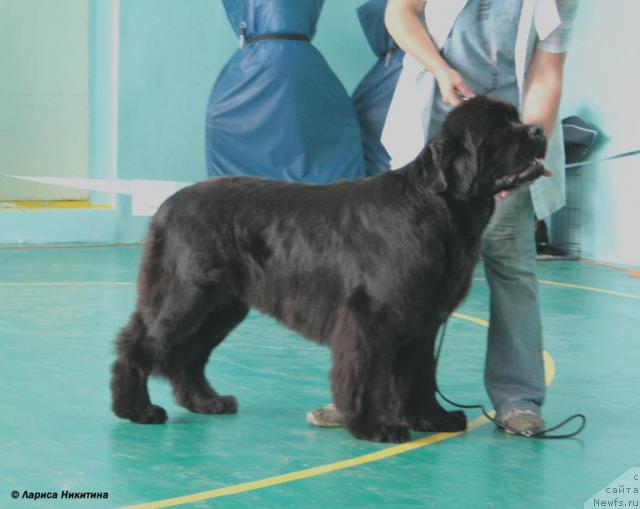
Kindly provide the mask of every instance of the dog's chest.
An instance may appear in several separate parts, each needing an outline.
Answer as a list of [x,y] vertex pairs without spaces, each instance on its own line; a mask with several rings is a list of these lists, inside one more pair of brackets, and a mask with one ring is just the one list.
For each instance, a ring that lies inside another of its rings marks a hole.
[[444,300],[447,314],[452,312],[460,303],[464,299],[470,288],[474,270],[480,258],[480,251],[482,232],[488,221],[488,216],[481,208],[475,216],[466,214],[459,220],[454,222],[453,226],[446,236],[444,261],[445,265],[445,279],[442,286],[442,294],[446,296]]
[[469,289],[475,267],[479,260],[480,248],[480,237],[472,239],[465,239],[449,252],[447,257],[448,269],[445,273],[451,275],[450,280],[446,282],[447,294],[449,294],[453,308],[457,307],[468,291]]

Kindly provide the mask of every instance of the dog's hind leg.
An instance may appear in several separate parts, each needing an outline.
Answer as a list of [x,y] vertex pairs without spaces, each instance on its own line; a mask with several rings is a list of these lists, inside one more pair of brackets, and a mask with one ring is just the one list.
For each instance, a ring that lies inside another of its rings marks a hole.
[[200,326],[184,344],[185,351],[183,355],[185,362],[170,377],[177,402],[186,408],[196,413],[215,414],[228,414],[237,412],[237,402],[234,396],[221,396],[211,386],[205,376],[205,367],[211,352],[246,316],[248,312],[248,305],[235,300],[219,306],[212,310]]
[[419,337],[399,352],[394,364],[394,387],[395,397],[402,407],[401,414],[412,429],[418,431],[452,432],[466,430],[466,417],[463,411],[448,412],[437,402],[435,392],[436,385],[435,374],[435,361],[433,351],[437,328],[426,332],[422,331],[415,336]]
[[118,358],[112,367],[112,378],[111,383],[113,412],[119,417],[144,424],[164,423],[167,419],[167,415],[164,409],[151,403],[147,388],[147,380],[152,367],[152,355],[145,347],[146,328],[138,312],[134,312],[129,322],[121,332],[117,340]]
[[153,293],[146,289],[155,298],[139,297],[137,309],[128,325],[124,328],[117,342],[118,357],[112,368],[112,382],[113,410],[116,415],[139,423],[163,423],[167,418],[165,410],[151,403],[147,388],[147,379],[150,374],[169,376],[181,367],[190,353],[184,344],[189,337],[203,323],[208,311],[215,303],[210,292],[192,282],[181,280],[175,273],[163,279],[163,288]]

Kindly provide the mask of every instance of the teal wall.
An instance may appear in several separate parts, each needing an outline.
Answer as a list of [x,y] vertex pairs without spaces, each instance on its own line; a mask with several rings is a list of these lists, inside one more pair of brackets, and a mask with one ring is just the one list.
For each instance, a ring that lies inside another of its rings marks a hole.
[[[194,181],[205,177],[204,126],[207,100],[216,77],[238,45],[220,0],[91,0],[89,44],[92,65],[90,71],[91,95],[91,173],[97,178],[117,177],[125,179],[140,178]],[[128,197],[93,195],[99,201],[117,204],[116,210],[66,211],[0,211],[0,244],[91,242],[137,242],[143,237],[148,218],[131,217]],[[360,0],[327,0],[321,17],[315,42],[350,92],[375,60],[359,27],[355,11]],[[117,92],[117,131],[111,127],[113,95]],[[119,62],[116,70],[110,69],[112,46],[117,44]],[[109,84],[115,73],[120,90],[114,91]],[[112,132],[118,132],[116,141],[112,140]]]
[[[640,3],[636,0],[617,0],[613,2],[582,0],[579,10],[576,29],[567,62],[562,112],[563,116],[578,115],[603,131],[593,157],[597,158],[640,149],[640,109],[638,105],[638,92],[640,88],[640,66],[638,62],[640,50],[640,39],[637,32],[637,21],[640,17]],[[637,220],[640,215],[640,155],[604,163],[582,167],[581,176],[572,179],[581,197],[576,204],[578,214],[576,220],[580,225],[579,240],[582,246],[582,256],[586,258],[639,265],[640,261],[640,227]],[[561,242],[569,235],[563,224],[554,225],[554,238]]]
[[[0,173],[24,175],[47,175],[53,172],[70,177],[87,177],[89,172],[89,64],[88,45],[89,7],[86,0],[57,0],[53,2],[38,0],[0,0]],[[13,179],[1,179],[0,184],[0,200],[82,199],[87,197],[87,192],[33,184]]]
[[[73,174],[64,171],[68,164],[40,164],[41,172],[34,171],[28,173],[49,176],[92,176],[96,178],[117,177],[117,142],[114,138],[115,131],[110,124],[117,102],[117,62],[112,55],[117,54],[118,26],[118,0],[64,0],[58,7],[59,12],[49,18],[48,23],[54,26],[58,16],[70,15],[69,11],[76,7],[75,16],[84,11],[84,31],[63,37],[70,46],[78,45],[73,54],[84,54],[85,61],[76,57],[76,67],[60,67],[57,74],[69,74],[75,81],[84,83],[85,124],[81,139],[76,139],[76,143],[57,144],[58,152],[74,152],[84,154],[81,172]],[[145,233],[148,218],[131,217],[128,197],[105,196],[92,192],[92,199],[99,203],[115,204],[114,210],[14,210],[0,208],[0,244],[95,243],[139,242]],[[49,3],[36,0],[29,2],[30,11],[26,13],[26,18],[35,17],[41,20],[29,27],[30,38],[37,40],[32,46],[39,47],[44,41],[37,39],[39,33],[44,32],[43,40],[47,38],[47,19],[42,19],[42,7]],[[87,193],[70,191],[60,187],[23,183],[22,187],[42,189],[51,197],[85,198]],[[65,51],[58,42],[47,49],[50,65],[66,58]],[[40,144],[33,142],[23,149],[22,159],[29,161],[32,153],[39,150]],[[53,92],[72,95],[79,91],[67,83],[66,87],[51,88]],[[18,1],[6,0],[0,7],[0,20],[8,13],[6,7],[10,2],[13,11]],[[58,119],[59,124],[73,122],[78,116],[72,111]],[[6,157],[0,159],[0,173],[7,172]],[[8,186],[12,179],[0,178],[0,186]],[[69,77],[59,76],[58,82],[68,82]],[[52,127],[63,132],[68,130],[62,125]],[[29,43],[21,51],[27,54]],[[23,55],[26,62],[31,57]],[[63,28],[69,23],[60,23]]]
[[139,0],[121,2],[120,29],[119,171],[122,178],[146,178],[187,181],[195,181],[205,177],[204,142],[205,109],[210,87],[217,73],[234,50],[234,41],[220,2],[207,0],[176,1],[172,0]]
[[[91,172],[95,177],[143,178],[197,181],[205,176],[204,129],[206,103],[214,80],[238,44],[219,0],[92,0],[90,32],[91,78]],[[640,14],[640,3],[636,0],[616,0],[614,11],[609,2],[584,0],[581,6],[566,70],[566,83],[562,115],[578,114],[602,128],[608,141],[600,146],[603,155],[639,148],[636,93],[640,86],[640,66],[636,64],[639,47],[634,21]],[[638,158],[592,166],[583,171],[580,220],[583,255],[594,259],[640,264],[640,251],[635,220],[638,213]],[[0,242],[126,242],[140,240],[148,219],[130,217],[127,197],[98,197],[118,205],[116,211],[0,212]],[[314,41],[349,93],[375,60],[360,29],[355,11],[361,0],[326,0]],[[114,95],[117,94],[117,130],[110,125]],[[117,45],[119,62],[115,71],[110,68],[112,45]],[[553,237],[560,239],[566,234],[561,225],[554,223]],[[109,84],[114,75],[120,90],[113,90]]]
[[[120,2],[120,87],[119,166],[120,176],[124,178],[147,178],[189,181],[206,178],[204,129],[207,100],[216,77],[237,47],[238,42],[220,1],[214,0],[138,0]],[[319,24],[315,43],[350,92],[375,60],[359,27],[355,9],[360,0],[327,0]]]

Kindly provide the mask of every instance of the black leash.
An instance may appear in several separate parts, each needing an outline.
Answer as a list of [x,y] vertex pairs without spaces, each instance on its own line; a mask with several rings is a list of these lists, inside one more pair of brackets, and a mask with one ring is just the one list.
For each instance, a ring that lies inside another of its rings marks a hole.
[[[490,416],[483,405],[479,404],[473,405],[465,405],[457,403],[447,398],[440,390],[437,384],[437,376],[436,379],[436,392],[443,400],[452,405],[464,409],[480,409],[486,418],[497,426],[508,431],[513,434],[532,438],[547,439],[558,439],[571,438],[579,434],[584,428],[586,424],[586,417],[582,414],[575,414],[569,417],[557,425],[537,432],[524,432],[514,429]],[[566,434],[549,435],[548,433],[552,432],[564,426],[574,419],[580,419],[581,421],[578,429],[572,433]],[[442,327],[438,345],[435,357],[435,371],[437,368],[444,340],[447,323],[446,321]]]

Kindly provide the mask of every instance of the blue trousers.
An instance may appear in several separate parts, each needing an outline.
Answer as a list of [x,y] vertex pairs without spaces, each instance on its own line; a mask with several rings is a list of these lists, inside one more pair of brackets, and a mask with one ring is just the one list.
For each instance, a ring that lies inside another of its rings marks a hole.
[[[499,418],[512,410],[519,408],[538,411],[544,400],[545,393],[542,330],[538,294],[538,283],[535,271],[535,257],[534,210],[528,185],[512,192],[497,204],[496,209],[482,239],[482,256],[485,268],[485,275],[491,291],[490,306],[490,323],[488,331],[488,344],[485,365],[485,387]],[[444,103],[436,88],[427,139],[433,139],[453,106]],[[488,95],[517,104],[517,90],[515,85]]]
[[488,331],[488,343],[485,366],[485,387],[499,418],[515,408],[523,408],[538,411],[544,400],[545,392],[542,329],[538,293],[538,283],[535,271],[536,256],[534,229],[534,211],[528,187],[522,187],[512,193],[497,204],[496,210],[482,238],[482,254],[486,278],[490,288],[490,323]]

